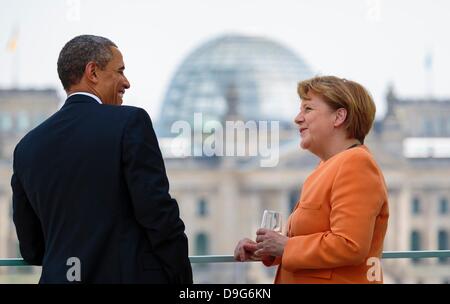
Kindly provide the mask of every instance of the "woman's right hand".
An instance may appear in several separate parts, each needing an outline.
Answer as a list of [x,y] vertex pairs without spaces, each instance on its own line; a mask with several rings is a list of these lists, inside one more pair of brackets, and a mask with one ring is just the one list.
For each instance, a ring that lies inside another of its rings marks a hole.
[[245,238],[241,240],[240,240],[236,247],[234,252],[234,256],[235,260],[243,262],[245,261],[252,260],[261,260],[261,257],[255,256],[254,253],[257,249],[256,247],[257,243],[251,239]]

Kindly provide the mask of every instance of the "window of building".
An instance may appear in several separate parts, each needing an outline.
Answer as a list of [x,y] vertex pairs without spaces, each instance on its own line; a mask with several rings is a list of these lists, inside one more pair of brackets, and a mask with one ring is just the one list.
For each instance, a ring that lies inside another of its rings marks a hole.
[[200,233],[196,235],[195,242],[195,249],[196,255],[208,255],[209,253],[209,239],[206,233]]
[[36,115],[34,118],[33,126],[31,127],[34,127],[40,124],[45,121],[48,117],[49,115],[46,113],[43,113]]
[[412,201],[412,212],[415,216],[416,215],[421,213],[421,204],[419,199],[420,198],[414,197]]
[[1,131],[5,132],[8,131],[12,129],[12,119],[10,115],[6,113],[1,113],[0,116],[0,133]]
[[445,134],[450,134],[450,118],[447,118],[446,123],[447,121],[447,130],[446,128],[447,133]]
[[208,214],[208,205],[206,200],[204,199],[200,199],[197,204],[197,212],[198,216],[202,217],[206,217]]
[[446,118],[444,117],[440,117],[438,120],[439,127],[438,132],[438,136],[445,136],[447,135],[446,124]]
[[441,198],[439,204],[439,213],[442,214],[447,214],[448,212],[448,202],[447,198]]
[[[438,249],[441,250],[448,250],[449,248],[449,239],[448,232],[444,230],[439,230],[438,235]],[[439,262],[442,263],[446,263],[448,262],[448,258],[444,258],[439,258]]]
[[[414,229],[411,233],[410,244],[411,251],[417,251],[421,250],[421,236],[419,231],[415,230]],[[419,263],[420,261],[420,259],[416,258],[414,258],[412,259],[413,263]]]
[[29,128],[30,124],[29,118],[26,112],[19,112],[17,118],[17,124],[18,130],[23,131],[27,130]]
[[424,119],[424,130],[425,136],[433,136],[434,134],[434,124],[432,120],[430,119]]

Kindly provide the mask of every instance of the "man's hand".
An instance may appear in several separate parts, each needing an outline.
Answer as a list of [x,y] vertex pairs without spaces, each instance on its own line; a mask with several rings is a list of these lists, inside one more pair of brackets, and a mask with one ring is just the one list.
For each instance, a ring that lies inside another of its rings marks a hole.
[[257,249],[256,245],[258,244],[254,241],[247,238],[246,238],[241,240],[240,240],[236,247],[234,252],[234,256],[235,260],[243,262],[246,261],[251,260],[255,261],[257,260],[261,260],[261,257],[255,256],[254,254]]

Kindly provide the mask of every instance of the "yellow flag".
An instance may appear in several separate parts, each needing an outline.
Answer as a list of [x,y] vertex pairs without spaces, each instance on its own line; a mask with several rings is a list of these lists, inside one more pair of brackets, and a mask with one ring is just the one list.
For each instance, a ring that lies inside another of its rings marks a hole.
[[11,52],[15,52],[15,51],[17,48],[19,32],[16,28],[12,33],[12,34],[8,42],[6,47],[7,51]]

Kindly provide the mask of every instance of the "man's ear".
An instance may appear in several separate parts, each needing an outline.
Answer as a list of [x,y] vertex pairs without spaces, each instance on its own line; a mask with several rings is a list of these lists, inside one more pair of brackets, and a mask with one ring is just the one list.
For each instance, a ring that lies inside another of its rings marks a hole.
[[340,108],[336,110],[336,115],[335,119],[334,126],[337,127],[341,126],[345,122],[347,115],[347,110],[344,108]]
[[85,68],[84,74],[87,80],[92,83],[97,84],[98,82],[98,78],[97,74],[98,70],[98,67],[96,63],[92,61],[88,62]]

